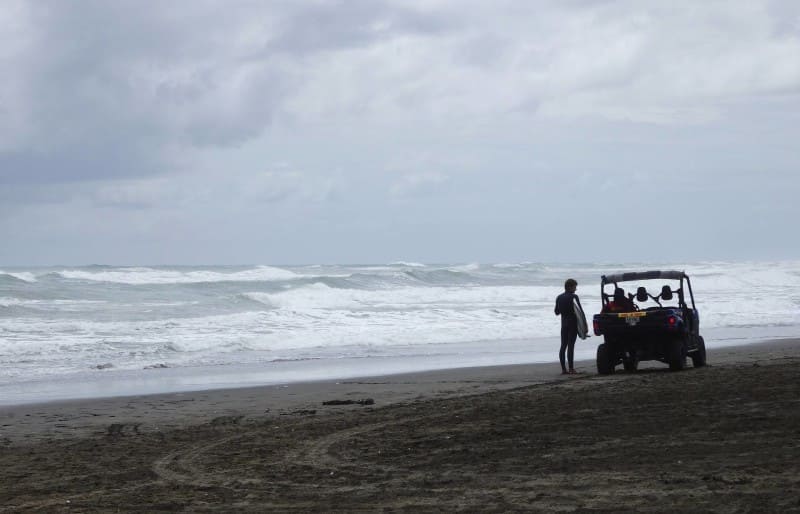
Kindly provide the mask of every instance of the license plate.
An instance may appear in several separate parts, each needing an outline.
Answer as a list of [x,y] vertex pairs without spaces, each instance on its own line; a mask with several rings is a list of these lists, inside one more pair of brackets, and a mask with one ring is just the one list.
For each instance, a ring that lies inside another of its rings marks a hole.
[[646,312],[642,311],[637,311],[633,312],[618,313],[618,317],[625,319],[626,324],[630,326],[634,326],[638,324],[641,318],[646,317]]
[[644,317],[646,316],[646,312],[642,311],[638,311],[634,312],[630,312],[618,313],[618,317],[621,318],[637,318]]

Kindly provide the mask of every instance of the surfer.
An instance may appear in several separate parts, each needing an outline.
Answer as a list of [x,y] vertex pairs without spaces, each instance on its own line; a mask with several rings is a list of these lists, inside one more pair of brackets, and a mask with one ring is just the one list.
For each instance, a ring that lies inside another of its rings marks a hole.
[[[577,281],[571,278],[566,280],[564,286],[565,292],[557,297],[555,307],[555,315],[561,316],[561,345],[559,353],[559,358],[562,369],[562,374],[573,374],[577,373],[574,367],[574,347],[578,334],[578,320],[574,306],[575,302],[580,307],[580,301],[575,292],[577,288]],[[566,367],[565,358],[565,352],[567,359],[569,368]]]

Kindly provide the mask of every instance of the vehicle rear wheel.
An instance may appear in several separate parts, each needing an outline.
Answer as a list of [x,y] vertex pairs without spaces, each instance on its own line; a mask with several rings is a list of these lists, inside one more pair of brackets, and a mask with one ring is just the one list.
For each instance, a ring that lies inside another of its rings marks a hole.
[[706,349],[703,337],[701,336],[697,336],[697,350],[691,354],[692,363],[695,368],[702,367],[706,365]]
[[603,343],[598,346],[596,360],[598,373],[602,375],[613,374],[616,362],[611,348],[607,344]]
[[667,354],[670,371],[676,371],[683,370],[685,366],[684,341],[681,338],[676,338],[668,343]]

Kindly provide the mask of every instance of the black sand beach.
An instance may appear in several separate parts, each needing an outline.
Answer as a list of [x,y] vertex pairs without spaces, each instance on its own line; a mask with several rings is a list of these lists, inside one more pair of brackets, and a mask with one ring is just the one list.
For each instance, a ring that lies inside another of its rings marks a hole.
[[0,408],[0,512],[187,511],[472,511],[800,512],[800,340],[782,341],[710,351],[708,367],[671,373],[658,363],[637,373],[598,377],[591,362],[579,363],[583,374],[563,378],[557,364],[471,368],[341,381],[30,405]]

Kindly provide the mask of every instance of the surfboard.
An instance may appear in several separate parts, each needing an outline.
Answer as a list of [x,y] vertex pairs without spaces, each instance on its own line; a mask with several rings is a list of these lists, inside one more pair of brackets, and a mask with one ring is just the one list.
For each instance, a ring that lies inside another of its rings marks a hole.
[[577,320],[577,328],[578,336],[582,339],[586,339],[588,336],[588,326],[586,318],[582,308],[575,298],[573,301],[574,314],[575,313]]

